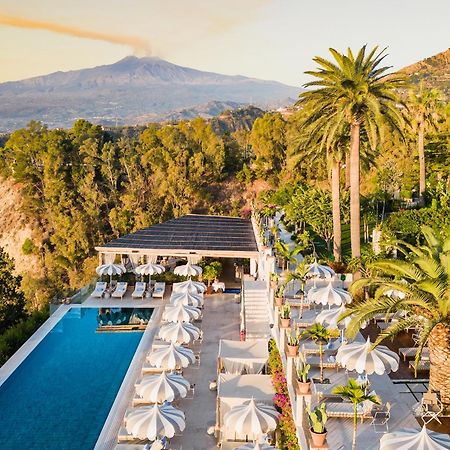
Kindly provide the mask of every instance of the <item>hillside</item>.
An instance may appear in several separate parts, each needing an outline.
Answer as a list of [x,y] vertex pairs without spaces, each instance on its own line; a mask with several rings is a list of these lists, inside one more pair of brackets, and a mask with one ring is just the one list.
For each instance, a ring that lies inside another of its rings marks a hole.
[[417,85],[422,81],[426,87],[439,89],[444,95],[445,101],[450,101],[450,49],[420,61],[404,68],[400,72],[407,74],[410,82]]
[[297,96],[300,89],[273,81],[267,81],[241,76],[230,76],[183,67],[158,58],[140,58],[129,56],[113,64],[86,69],[55,73],[19,81],[0,84],[0,131],[9,131],[23,126],[32,119],[43,121],[51,127],[66,127],[71,125],[75,119],[81,117],[96,123],[108,125],[132,125],[158,121],[188,119],[198,115],[209,117],[216,115],[228,108],[245,104],[252,104],[262,107],[278,106],[291,103]]

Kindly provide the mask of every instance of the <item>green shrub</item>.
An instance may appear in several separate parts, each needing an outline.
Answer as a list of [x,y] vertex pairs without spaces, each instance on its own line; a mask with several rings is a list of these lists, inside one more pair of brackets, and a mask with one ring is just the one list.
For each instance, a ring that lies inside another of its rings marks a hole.
[[25,320],[7,329],[0,337],[0,365],[3,365],[32,335],[45,321],[49,316],[48,311],[35,311]]
[[34,251],[34,245],[31,239],[27,238],[24,242],[22,246],[22,251],[24,255],[29,255],[33,253]]

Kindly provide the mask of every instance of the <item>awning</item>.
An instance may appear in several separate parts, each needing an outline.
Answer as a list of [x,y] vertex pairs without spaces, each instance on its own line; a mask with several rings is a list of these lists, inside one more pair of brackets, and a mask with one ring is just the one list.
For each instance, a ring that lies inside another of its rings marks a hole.
[[225,340],[221,339],[219,345],[219,351],[218,358],[219,370],[225,369],[225,373],[236,374],[240,374],[244,373],[251,374],[259,374],[262,370],[267,362],[269,354],[267,341],[263,340],[259,341],[241,341]]

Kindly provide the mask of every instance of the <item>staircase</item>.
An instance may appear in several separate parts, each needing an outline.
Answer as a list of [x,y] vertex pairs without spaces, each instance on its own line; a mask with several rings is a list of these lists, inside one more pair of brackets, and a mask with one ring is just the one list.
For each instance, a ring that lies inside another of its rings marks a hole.
[[246,340],[269,339],[271,334],[269,324],[269,315],[267,291],[265,282],[257,281],[244,281],[243,286],[243,304],[246,334]]

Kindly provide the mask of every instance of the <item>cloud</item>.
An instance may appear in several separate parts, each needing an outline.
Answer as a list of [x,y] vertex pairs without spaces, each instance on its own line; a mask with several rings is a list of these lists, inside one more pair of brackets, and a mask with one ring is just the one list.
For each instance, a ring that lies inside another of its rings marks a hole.
[[3,14],[0,13],[0,23],[7,26],[30,29],[38,29],[81,38],[103,41],[115,44],[126,45],[132,48],[135,54],[144,55],[151,55],[151,50],[149,42],[144,39],[135,36],[119,35],[114,35],[80,28],[72,26],[67,26],[62,24],[44,21],[39,21],[31,19]]

